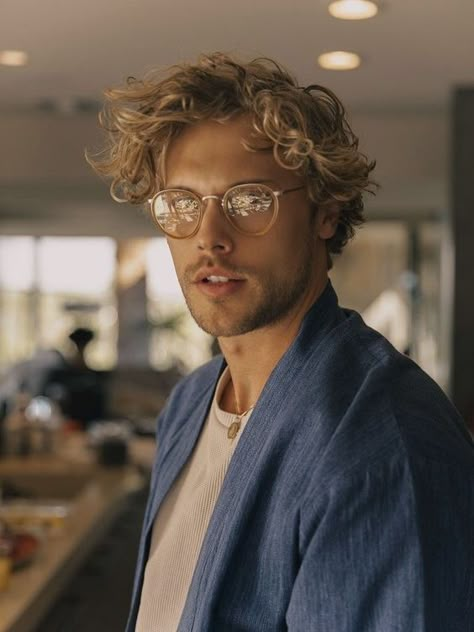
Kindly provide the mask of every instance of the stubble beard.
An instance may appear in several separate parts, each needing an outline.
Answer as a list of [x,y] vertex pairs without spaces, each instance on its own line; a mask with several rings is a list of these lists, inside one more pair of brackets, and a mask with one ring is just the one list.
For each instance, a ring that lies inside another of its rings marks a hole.
[[228,337],[242,335],[277,323],[287,316],[297,305],[308,290],[313,278],[313,266],[314,246],[308,239],[304,244],[304,252],[299,266],[292,276],[280,278],[271,273],[260,279],[260,289],[251,305],[243,305],[244,309],[240,315],[232,311],[232,303],[226,299],[217,299],[202,307],[191,296],[190,284],[183,283],[182,288],[186,303],[193,318],[200,328],[215,337]]

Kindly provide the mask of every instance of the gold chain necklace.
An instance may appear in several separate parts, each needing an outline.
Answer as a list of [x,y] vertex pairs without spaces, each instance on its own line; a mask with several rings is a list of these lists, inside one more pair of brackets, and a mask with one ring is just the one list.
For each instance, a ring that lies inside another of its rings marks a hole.
[[227,434],[228,438],[232,440],[236,437],[240,429],[242,420],[256,405],[253,405],[245,411],[239,414],[235,415],[237,419],[229,426]]

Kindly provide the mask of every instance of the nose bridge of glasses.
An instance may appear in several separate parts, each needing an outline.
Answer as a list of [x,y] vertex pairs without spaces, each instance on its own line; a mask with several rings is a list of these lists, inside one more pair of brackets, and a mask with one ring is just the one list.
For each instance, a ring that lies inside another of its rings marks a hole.
[[221,196],[213,194],[209,194],[201,197],[201,203],[203,203],[208,200],[213,199],[219,202],[222,207],[223,207],[223,196]]
[[[215,194],[211,194],[200,197],[201,205],[200,211],[201,215],[201,222],[204,221],[204,216],[208,217],[209,209],[209,205],[206,203],[210,200],[215,200],[217,205],[216,210],[218,209],[217,214],[220,215],[223,211],[225,212],[224,206],[223,202],[224,196]],[[211,216],[215,215],[211,210]]]
[[[224,238],[223,227],[228,224],[224,218],[225,212],[223,201],[224,195],[210,194],[200,197],[201,202],[200,207],[199,233],[201,242],[205,243],[209,240],[220,239]],[[209,204],[210,200],[215,200],[215,204]]]

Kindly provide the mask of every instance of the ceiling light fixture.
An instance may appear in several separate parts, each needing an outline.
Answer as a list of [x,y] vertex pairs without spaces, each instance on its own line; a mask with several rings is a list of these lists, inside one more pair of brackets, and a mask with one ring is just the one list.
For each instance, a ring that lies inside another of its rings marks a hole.
[[362,62],[360,56],[355,53],[346,51],[332,51],[320,55],[318,58],[318,63],[322,68],[330,70],[352,70],[358,68]]
[[358,20],[367,19],[375,16],[378,12],[378,7],[376,3],[370,0],[335,0],[329,4],[328,9],[330,14],[334,17],[339,19],[354,20]]
[[21,66],[26,65],[28,60],[28,56],[25,51],[17,50],[4,50],[0,52],[0,64],[8,66]]

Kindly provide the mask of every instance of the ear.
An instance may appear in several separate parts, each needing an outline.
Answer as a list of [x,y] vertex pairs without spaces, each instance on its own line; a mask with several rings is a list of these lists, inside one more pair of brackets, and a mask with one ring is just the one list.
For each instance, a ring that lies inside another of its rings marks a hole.
[[317,234],[320,239],[325,240],[332,238],[336,231],[339,220],[340,212],[339,202],[332,201],[319,208],[317,216]]

